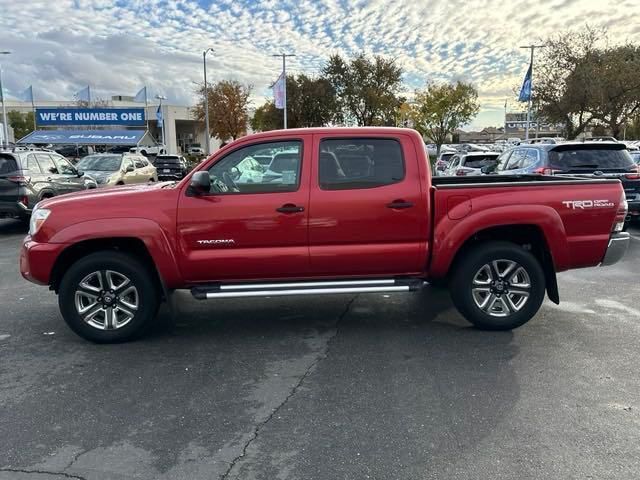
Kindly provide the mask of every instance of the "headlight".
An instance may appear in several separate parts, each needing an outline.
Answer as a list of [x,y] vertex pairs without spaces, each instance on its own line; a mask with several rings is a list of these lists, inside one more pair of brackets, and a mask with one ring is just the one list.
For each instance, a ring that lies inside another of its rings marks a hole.
[[30,220],[30,224],[29,233],[32,236],[36,234],[51,213],[49,209],[40,209],[36,208],[32,213]]

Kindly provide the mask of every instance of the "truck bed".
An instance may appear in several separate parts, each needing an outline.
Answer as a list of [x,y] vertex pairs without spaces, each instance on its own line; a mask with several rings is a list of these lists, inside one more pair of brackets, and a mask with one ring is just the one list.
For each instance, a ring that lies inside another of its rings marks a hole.
[[530,175],[493,175],[471,176],[449,177],[432,177],[431,181],[433,186],[437,188],[464,188],[494,186],[515,186],[532,185],[539,186],[542,184],[551,183],[555,185],[595,184],[618,183],[620,180],[610,178],[596,179],[580,177],[568,177],[550,176],[535,174]]

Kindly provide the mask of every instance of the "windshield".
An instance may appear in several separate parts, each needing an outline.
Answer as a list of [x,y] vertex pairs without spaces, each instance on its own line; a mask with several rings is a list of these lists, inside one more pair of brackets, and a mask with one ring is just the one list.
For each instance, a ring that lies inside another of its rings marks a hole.
[[556,150],[550,150],[549,156],[550,167],[554,169],[567,170],[575,169],[596,170],[629,169],[634,163],[628,151],[622,148],[589,148],[589,144],[583,147],[579,146],[573,146]]
[[91,156],[84,157],[76,166],[78,170],[85,171],[115,171],[120,169],[122,157],[118,155],[89,155]]

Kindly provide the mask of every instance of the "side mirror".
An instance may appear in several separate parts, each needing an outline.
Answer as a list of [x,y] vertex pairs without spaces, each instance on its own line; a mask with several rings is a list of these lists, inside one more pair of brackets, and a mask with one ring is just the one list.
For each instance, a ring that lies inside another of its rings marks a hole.
[[130,165],[126,167],[125,172],[125,173],[129,173],[134,172],[134,167]]
[[209,173],[206,171],[197,171],[191,178],[190,185],[190,189],[194,194],[199,195],[209,193],[211,184],[210,179]]

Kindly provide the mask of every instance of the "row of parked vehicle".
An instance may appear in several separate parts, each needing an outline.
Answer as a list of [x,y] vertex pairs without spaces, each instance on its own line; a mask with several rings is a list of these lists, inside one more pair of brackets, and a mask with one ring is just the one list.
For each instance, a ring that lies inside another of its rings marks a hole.
[[622,182],[629,205],[629,219],[640,219],[640,150],[629,144],[608,139],[587,142],[535,143],[524,143],[506,150],[502,153],[486,151],[442,151],[434,167],[435,176],[519,175],[545,175],[599,178],[618,178]]
[[137,153],[104,153],[87,155],[75,164],[58,153],[47,150],[13,150],[0,152],[0,217],[13,217],[27,221],[34,206],[43,199],[87,189],[162,181],[173,181],[182,179],[188,172],[188,165],[184,157],[177,155],[158,155],[151,159]]

